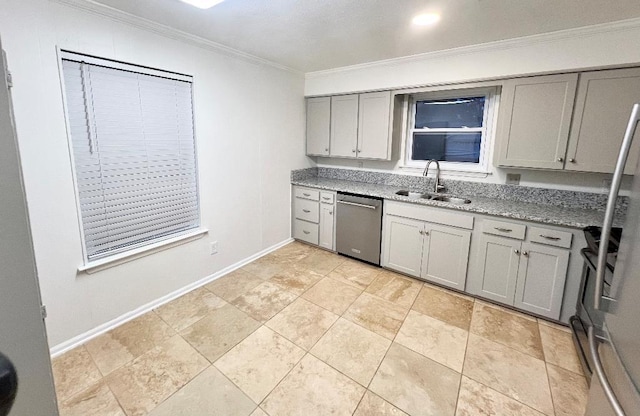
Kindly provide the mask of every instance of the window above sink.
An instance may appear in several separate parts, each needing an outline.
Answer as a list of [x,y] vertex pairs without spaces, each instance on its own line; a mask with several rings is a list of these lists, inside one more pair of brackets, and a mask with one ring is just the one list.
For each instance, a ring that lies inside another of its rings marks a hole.
[[438,160],[443,171],[489,172],[489,156],[494,130],[494,116],[498,94],[496,87],[480,88],[413,93],[408,96],[408,123],[405,138],[405,159],[404,167],[424,169],[428,160],[433,159]]

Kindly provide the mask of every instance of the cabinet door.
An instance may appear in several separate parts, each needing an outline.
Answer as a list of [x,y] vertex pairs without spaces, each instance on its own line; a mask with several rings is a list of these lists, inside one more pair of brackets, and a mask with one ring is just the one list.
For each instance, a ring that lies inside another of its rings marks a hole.
[[520,254],[521,243],[513,239],[485,234],[481,234],[480,239],[480,248],[478,254],[478,269],[474,271],[473,294],[513,306]]
[[390,159],[390,131],[391,91],[368,93],[359,95],[359,108],[358,141],[357,156],[360,158],[377,159]]
[[464,290],[466,281],[471,232],[467,230],[463,230],[452,227],[440,226],[427,223],[423,248],[421,277],[426,280],[451,287],[460,290]]
[[574,74],[565,74],[515,79],[506,81],[503,87],[499,118],[497,164],[501,166],[558,169],[563,169],[578,75]]
[[[618,154],[627,125],[633,104],[640,102],[640,68],[588,72],[580,75],[575,109],[567,155],[568,161],[565,168],[569,170],[580,171],[613,173]],[[625,171],[626,174],[633,174],[638,160],[638,155],[640,148],[640,131],[638,131],[631,149]]]
[[347,95],[345,96],[335,96],[331,97],[331,122],[330,155],[334,157],[345,157],[356,158],[358,130],[358,95]]
[[568,265],[569,255],[568,250],[547,247],[530,243],[522,243],[522,254],[518,274],[514,306],[518,308],[554,319],[559,319]]
[[306,125],[306,155],[329,156],[330,134],[330,109],[331,97],[307,98]]
[[334,231],[335,227],[334,216],[334,205],[321,203],[320,206],[319,242],[319,246],[331,250],[335,250],[334,243]]
[[383,254],[382,265],[389,268],[412,276],[419,277],[421,268],[424,226],[423,222],[390,215],[384,216]]

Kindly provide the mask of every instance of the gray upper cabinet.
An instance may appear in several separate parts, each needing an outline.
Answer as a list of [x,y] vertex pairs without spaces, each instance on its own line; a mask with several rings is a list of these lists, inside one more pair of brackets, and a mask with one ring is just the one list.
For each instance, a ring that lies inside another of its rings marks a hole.
[[569,251],[531,243],[522,243],[521,257],[519,266],[514,306],[518,308],[555,319],[559,317],[562,304],[564,288],[567,273],[569,258]]
[[478,263],[469,280],[468,292],[499,302],[512,305],[514,300],[518,270],[519,258],[521,242],[510,238],[495,236],[483,233],[480,237],[480,244],[477,259]]
[[[567,163],[564,169],[576,171],[613,173],[618,153],[625,131],[633,104],[640,102],[640,68],[612,70],[588,72],[580,74],[578,89],[567,155]],[[638,132],[629,155],[629,159],[625,173],[632,174],[637,162],[640,145],[640,132]]]
[[578,74],[563,74],[506,80],[503,86],[498,125],[496,161],[497,166],[556,169],[563,169],[577,84]]
[[471,232],[467,230],[458,229],[454,227],[443,226],[426,223],[424,234],[423,255],[421,277],[426,280],[460,290],[464,290],[467,276],[467,269],[471,236]]
[[389,159],[391,149],[390,130],[391,92],[386,90],[385,92],[367,93],[359,95],[358,145],[357,148],[357,157],[369,159]]
[[318,98],[311,98],[307,99],[306,106],[306,154],[313,156],[329,156],[330,142],[330,135],[331,97],[320,97]]
[[353,158],[357,157],[358,125],[359,95],[355,95],[335,96],[331,97],[330,146],[330,156],[335,157],[348,157]]
[[392,96],[390,91],[312,98],[307,99],[306,155],[313,156],[390,160],[392,144],[391,114],[392,110]]

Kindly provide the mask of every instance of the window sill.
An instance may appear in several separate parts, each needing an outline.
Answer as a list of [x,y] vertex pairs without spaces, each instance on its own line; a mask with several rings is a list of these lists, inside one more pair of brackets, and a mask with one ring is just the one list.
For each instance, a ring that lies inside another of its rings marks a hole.
[[[442,177],[463,177],[486,178],[493,173],[482,170],[458,170],[445,167],[442,167],[440,171]],[[399,166],[399,169],[404,172],[409,173],[420,175],[424,172],[424,167],[406,166]],[[430,168],[430,173],[435,172],[435,167],[433,164],[431,170]]]
[[201,238],[204,234],[208,233],[208,229],[199,229],[171,238],[142,247],[137,248],[126,252],[117,254],[106,258],[86,263],[78,267],[78,271],[90,274],[96,272],[116,266],[157,252]]

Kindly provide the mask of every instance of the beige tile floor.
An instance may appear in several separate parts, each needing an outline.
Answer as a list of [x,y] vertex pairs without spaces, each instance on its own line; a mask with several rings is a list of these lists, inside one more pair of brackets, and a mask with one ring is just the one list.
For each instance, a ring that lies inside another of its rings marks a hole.
[[438,416],[513,415],[583,416],[587,389],[568,329],[296,242],[115,329],[55,359],[53,368],[62,416],[204,416],[219,415],[260,416],[301,415],[434,415]]

